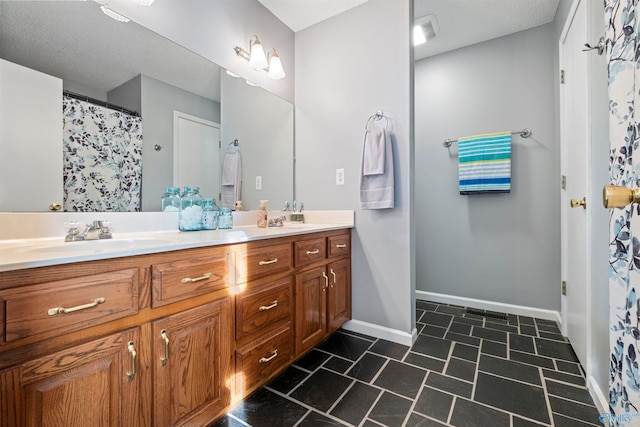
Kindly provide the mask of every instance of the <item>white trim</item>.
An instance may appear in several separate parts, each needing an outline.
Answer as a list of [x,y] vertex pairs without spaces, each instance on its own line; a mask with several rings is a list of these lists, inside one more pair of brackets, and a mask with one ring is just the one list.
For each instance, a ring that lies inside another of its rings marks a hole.
[[[607,399],[593,376],[588,376],[587,383],[588,389],[593,400],[597,408],[599,413],[609,412],[608,399]],[[608,396],[608,389],[607,394]]]
[[363,334],[390,341],[407,346],[412,346],[415,342],[417,338],[417,331],[416,327],[412,330],[411,334],[394,329],[358,320],[350,320],[341,327],[346,330]]
[[436,293],[416,290],[416,299],[456,305],[466,307],[493,311],[510,314],[519,315],[554,321],[561,325],[562,320],[559,311],[497,302]]

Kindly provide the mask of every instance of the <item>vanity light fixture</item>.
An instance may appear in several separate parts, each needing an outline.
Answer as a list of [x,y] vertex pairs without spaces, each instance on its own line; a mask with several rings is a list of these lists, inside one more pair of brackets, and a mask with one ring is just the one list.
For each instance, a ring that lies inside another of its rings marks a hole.
[[100,8],[103,13],[113,19],[119,22],[129,22],[130,20],[124,16],[110,9],[106,6],[101,4]]
[[251,67],[257,70],[263,70],[267,71],[269,77],[275,80],[281,79],[286,76],[279,56],[275,49],[270,49],[266,55],[265,55],[263,46],[256,35],[254,35],[250,38],[249,45],[249,52],[237,46],[234,49],[237,55],[238,56],[248,61]]

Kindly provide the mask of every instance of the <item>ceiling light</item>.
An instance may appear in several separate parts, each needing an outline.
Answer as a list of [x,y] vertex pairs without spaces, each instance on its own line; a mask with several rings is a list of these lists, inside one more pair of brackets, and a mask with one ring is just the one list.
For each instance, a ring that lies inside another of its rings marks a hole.
[[101,5],[100,8],[104,14],[115,20],[119,22],[129,22],[129,19],[123,16],[103,5]]
[[278,80],[284,78],[286,75],[283,68],[280,58],[275,49],[271,49],[268,53],[268,61],[269,65],[268,72],[268,77],[273,78],[271,79]]
[[245,83],[250,86],[254,87],[258,87],[259,85],[249,80],[245,80]]
[[229,70],[226,70],[226,74],[230,76],[235,78],[239,78],[240,77],[239,75],[234,73]]
[[420,18],[416,19],[414,23],[413,34],[413,42],[414,46],[420,45],[425,43],[434,38],[438,35],[439,31],[439,27],[435,15],[427,15]]

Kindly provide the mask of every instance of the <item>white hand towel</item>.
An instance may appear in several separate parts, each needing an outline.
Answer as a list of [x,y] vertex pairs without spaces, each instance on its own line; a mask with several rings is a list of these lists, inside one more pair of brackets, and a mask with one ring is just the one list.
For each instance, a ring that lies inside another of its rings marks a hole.
[[365,175],[364,170],[364,163],[365,151],[363,146],[363,157],[362,174],[360,184],[360,209],[377,209],[394,208],[395,204],[394,181],[394,166],[391,135],[385,130],[379,130],[383,133],[384,147],[384,173],[375,175]]
[[239,173],[241,162],[240,152],[228,153],[230,152],[226,153],[223,161],[222,180],[222,185],[235,185],[236,180]]
[[386,133],[385,129],[380,129],[373,131],[366,131],[363,152],[363,175],[366,176],[384,174],[385,168],[385,157]]
[[221,207],[226,207],[233,208],[236,201],[241,200],[242,165],[240,152],[235,152],[231,153],[227,153],[223,161],[223,166],[221,184]]

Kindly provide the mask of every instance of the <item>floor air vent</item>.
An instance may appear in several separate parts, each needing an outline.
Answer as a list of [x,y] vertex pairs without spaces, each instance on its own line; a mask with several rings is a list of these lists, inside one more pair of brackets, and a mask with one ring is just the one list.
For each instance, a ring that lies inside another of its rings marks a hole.
[[503,314],[493,313],[488,313],[484,311],[480,310],[471,309],[467,308],[465,313],[469,314],[481,316],[494,319],[504,320],[508,320],[507,316]]

